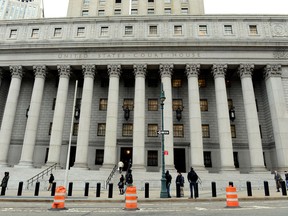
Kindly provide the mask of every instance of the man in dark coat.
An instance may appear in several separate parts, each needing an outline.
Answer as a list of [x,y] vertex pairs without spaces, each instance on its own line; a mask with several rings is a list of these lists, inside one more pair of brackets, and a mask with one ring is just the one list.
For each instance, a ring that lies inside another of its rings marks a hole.
[[168,197],[169,198],[171,198],[170,191],[170,187],[172,179],[172,177],[169,172],[168,169],[165,174],[166,182],[166,186]]
[[190,198],[193,198],[193,188],[194,190],[194,194],[195,200],[198,196],[198,188],[197,181],[199,177],[198,176],[192,167],[191,167],[190,171],[187,175],[188,182],[190,183]]
[[4,176],[1,183],[1,188],[2,186],[1,191],[1,195],[5,195],[6,189],[8,184],[9,176],[9,172],[5,172],[4,175]]

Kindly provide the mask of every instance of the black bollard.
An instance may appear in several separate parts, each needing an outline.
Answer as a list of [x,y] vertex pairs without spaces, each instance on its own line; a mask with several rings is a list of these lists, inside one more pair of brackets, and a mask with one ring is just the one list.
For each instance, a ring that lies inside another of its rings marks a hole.
[[85,185],[84,196],[88,196],[89,194],[89,182],[86,182]]
[[96,197],[100,197],[101,187],[101,183],[97,183],[96,190]]
[[73,186],[73,182],[69,182],[68,189],[68,196],[72,196]]
[[21,196],[22,195],[23,183],[22,181],[20,182],[19,183],[18,189],[17,196]]
[[109,183],[108,194],[108,198],[112,198],[113,196],[113,183]]
[[53,182],[52,185],[51,192],[51,196],[55,196],[56,186],[56,182]]
[[145,198],[149,198],[149,183],[145,183]]
[[282,194],[283,196],[287,196],[286,186],[286,182],[284,181],[279,182],[281,183]]
[[211,182],[212,192],[212,197],[217,197],[216,184],[216,182]]
[[248,196],[252,196],[252,191],[251,182],[249,181],[246,182],[247,188],[247,194]]
[[39,194],[40,182],[36,182],[35,189],[34,196],[38,196]]
[[195,198],[198,198],[199,196],[199,194],[198,183],[196,183],[195,188]]
[[180,184],[176,184],[176,197],[180,197]]
[[267,181],[264,181],[264,188],[265,196],[270,196],[269,189],[269,185]]
[[229,183],[230,184],[228,185],[233,187],[233,182],[230,181]]

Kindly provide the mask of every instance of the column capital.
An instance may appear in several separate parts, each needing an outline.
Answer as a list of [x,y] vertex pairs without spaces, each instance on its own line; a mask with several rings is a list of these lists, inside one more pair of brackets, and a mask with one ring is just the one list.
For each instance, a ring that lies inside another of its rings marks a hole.
[[138,64],[136,65],[137,64],[133,65],[134,73],[135,76],[145,77],[147,72],[147,64]]
[[47,69],[45,65],[37,65],[33,66],[33,73],[34,71],[35,78],[41,78],[45,79],[47,74],[47,70],[45,69]]
[[212,69],[211,67],[212,71],[211,71],[214,77],[214,78],[221,77],[225,78],[225,77],[227,70],[227,66],[228,68],[227,64],[213,64]]
[[122,71],[121,70],[121,65],[107,65],[108,73],[110,77],[113,76],[119,77],[120,76]]
[[253,73],[254,69],[254,64],[240,64],[238,68],[238,75],[239,75],[241,79],[247,77],[251,77]]
[[264,69],[264,75],[265,79],[267,79],[271,77],[281,77],[282,73],[281,69],[281,65],[279,64],[280,65],[276,64],[275,64],[273,65],[266,65],[266,67]]
[[187,77],[189,78],[190,77],[197,77],[197,79],[200,73],[200,64],[186,64],[185,72]]
[[57,65],[57,67],[58,73],[60,77],[69,78],[71,73],[71,70],[70,65]]
[[12,78],[17,78],[22,79],[22,78],[24,74],[24,72],[22,66],[10,66],[10,71]]
[[171,77],[173,75],[173,71],[174,65],[172,64],[161,64],[159,65],[159,69],[161,77],[161,78],[164,77]]
[[96,71],[96,67],[93,63],[93,65],[82,65],[82,71],[84,78],[86,77],[90,77],[94,79]]

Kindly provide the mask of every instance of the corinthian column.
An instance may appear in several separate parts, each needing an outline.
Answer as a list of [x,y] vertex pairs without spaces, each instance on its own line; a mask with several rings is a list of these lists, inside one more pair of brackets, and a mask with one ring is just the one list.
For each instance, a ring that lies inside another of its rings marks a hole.
[[70,65],[59,65],[57,66],[59,77],[59,81],[56,99],[56,101],[53,119],[51,134],[49,148],[48,160],[46,165],[51,165],[55,163],[57,163],[59,167],[60,165],[60,156],[62,140],[64,124],[65,112],[68,93],[70,73]]
[[246,64],[241,64],[239,67],[238,72],[240,76],[241,80],[243,98],[245,113],[246,124],[247,130],[249,149],[251,165],[251,171],[263,171],[265,170],[264,166],[264,162],[262,144],[259,126],[259,122],[258,117],[254,92],[252,78],[252,74],[254,69],[254,65]]
[[117,136],[117,126],[118,114],[119,92],[119,80],[121,72],[121,65],[109,65],[107,66],[109,77],[109,83],[108,102],[107,106],[106,127],[105,137],[104,156],[104,162],[102,168],[103,169],[110,169],[116,165],[116,154],[117,150],[116,146]]
[[189,110],[189,116],[190,138],[190,145],[191,163],[191,167],[192,167],[197,170],[204,170],[203,146],[202,131],[201,115],[200,104],[199,89],[198,82],[198,78],[200,70],[200,64],[190,64],[192,65],[187,64],[186,67],[186,71],[185,71],[188,78],[188,88]]
[[214,77],[215,84],[216,102],[217,118],[220,149],[221,164],[220,171],[228,171],[235,170],[234,164],[233,153],[233,148],[232,144],[231,131],[229,115],[226,88],[225,81],[225,77],[227,69],[227,65],[215,65],[215,63],[212,67],[212,73]]
[[266,86],[272,123],[275,142],[276,152],[276,158],[278,165],[278,170],[285,170],[288,166],[288,147],[287,143],[288,137],[288,122],[286,105],[285,98],[282,81],[281,76],[282,74],[281,69],[281,65],[267,65],[264,70],[265,74]]
[[[174,145],[173,120],[172,99],[172,92],[171,79],[173,72],[173,65],[167,65],[169,64],[163,65],[161,64],[159,67],[161,77],[161,81],[163,85],[163,89],[165,93],[166,98],[164,102],[164,107],[163,111],[164,115],[164,130],[169,130],[169,135],[165,135],[164,137],[165,141],[165,150],[168,151],[168,155],[165,155],[165,162],[167,169],[174,169]],[[160,95],[160,90],[159,92],[159,97]]]
[[34,76],[35,74],[35,79],[32,94],[30,105],[28,118],[27,120],[24,139],[21,156],[18,166],[28,167],[32,167],[33,165],[33,156],[36,139],[39,119],[42,99],[46,74],[46,66],[33,66]]
[[133,139],[133,169],[140,169],[145,170],[145,106],[145,80],[147,65],[134,65],[135,83],[135,92],[134,101],[135,106],[134,110]]
[[90,130],[91,116],[92,102],[95,71],[95,65],[82,65],[82,69],[84,77],[83,94],[82,92],[81,109],[80,107],[81,112],[79,124],[79,127],[77,141],[77,146],[75,162],[74,167],[79,168],[87,168],[87,164],[89,141]]
[[18,100],[23,74],[22,66],[10,66],[10,70],[12,78],[11,81],[5,107],[2,121],[1,125],[0,136],[0,166],[7,166],[7,161],[9,146],[10,144],[13,127],[16,111]]

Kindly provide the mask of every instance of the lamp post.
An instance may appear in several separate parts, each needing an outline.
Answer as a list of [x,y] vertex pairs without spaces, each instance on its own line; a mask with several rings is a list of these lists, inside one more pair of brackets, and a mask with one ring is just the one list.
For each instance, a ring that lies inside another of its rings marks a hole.
[[165,95],[163,88],[163,84],[161,82],[161,91],[160,95],[161,107],[161,132],[160,130],[161,136],[161,144],[162,152],[161,150],[162,158],[162,172],[161,185],[161,189],[160,198],[168,198],[168,195],[166,186],[165,169],[165,165],[164,148],[164,117],[163,113],[164,107],[164,102],[166,98]]

